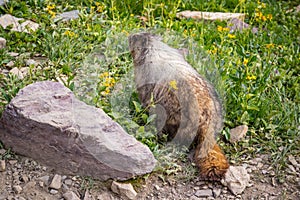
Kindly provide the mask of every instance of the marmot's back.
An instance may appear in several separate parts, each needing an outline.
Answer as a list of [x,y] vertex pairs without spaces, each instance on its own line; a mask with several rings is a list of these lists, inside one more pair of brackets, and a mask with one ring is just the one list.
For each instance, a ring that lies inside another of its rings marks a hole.
[[168,134],[168,138],[174,142],[188,146],[195,142],[197,146],[195,156],[195,160],[200,169],[201,176],[206,179],[218,179],[225,173],[228,166],[226,159],[223,154],[220,162],[222,166],[213,160],[213,166],[207,165],[207,158],[211,163],[213,158],[212,152],[216,150],[216,146],[215,134],[219,132],[222,126],[222,108],[214,88],[187,63],[184,58],[178,51],[159,41],[157,37],[147,33],[140,33],[129,36],[129,42],[130,50],[134,60],[135,70],[135,80],[140,100],[145,108],[152,103],[156,104],[158,108],[156,111],[158,124],[165,124],[160,131]]

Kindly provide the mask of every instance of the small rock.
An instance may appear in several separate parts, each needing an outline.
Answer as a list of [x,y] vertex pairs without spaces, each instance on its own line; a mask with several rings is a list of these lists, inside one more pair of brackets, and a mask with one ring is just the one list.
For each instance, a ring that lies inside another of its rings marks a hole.
[[0,149],[0,155],[4,155],[6,152],[6,150],[4,149]]
[[93,196],[90,194],[88,190],[85,191],[87,192],[85,192],[83,200],[95,200]]
[[122,197],[127,197],[129,199],[136,199],[134,198],[138,195],[137,194],[133,187],[130,183],[119,183],[115,181],[113,181],[111,186],[111,190],[115,193],[120,195]]
[[258,169],[261,169],[263,167],[263,163],[258,163],[257,166]]
[[58,194],[58,190],[54,189],[52,189],[48,192],[53,195]]
[[21,70],[19,71],[21,71],[23,76],[25,77],[27,75],[29,71],[29,67],[23,67],[19,69]]
[[0,6],[2,6],[6,4],[9,0],[0,0]]
[[49,187],[49,188],[58,190],[59,189],[60,189],[62,184],[61,181],[61,176],[57,174],[55,174]]
[[295,9],[296,13],[300,12],[300,5],[298,5]]
[[178,13],[175,15],[179,18],[190,18],[198,20],[203,20],[201,19],[208,20],[221,20],[219,21],[227,20],[235,18],[242,20],[244,20],[245,16],[245,14],[241,13],[232,13],[214,12],[209,12],[193,11],[187,10]]
[[40,181],[38,182],[39,186],[43,188],[45,185],[43,181]]
[[291,172],[296,173],[296,170],[293,165],[287,165],[288,167],[291,171]]
[[47,175],[40,177],[37,179],[39,180],[45,184],[46,185],[48,185],[49,181],[49,178],[51,178]]
[[230,143],[234,143],[241,140],[241,139],[245,137],[248,130],[248,126],[244,125],[240,125],[242,126],[239,126],[230,130]]
[[6,39],[5,39],[1,37],[0,38],[0,49],[2,49],[6,47]]
[[102,192],[101,194],[97,196],[97,200],[113,200],[116,198],[112,198],[114,197],[108,192]]
[[[4,29],[9,26],[12,25],[12,26],[11,30],[19,32],[23,32],[30,33],[31,31],[35,31],[38,29],[39,25],[39,24],[36,23],[29,20],[24,21],[24,19],[22,18],[17,18],[9,14],[6,14],[0,17],[0,24]],[[19,23],[20,20],[23,23]]]
[[213,191],[213,196],[216,198],[220,196],[222,190],[219,188],[214,188]]
[[249,160],[249,164],[254,165],[258,165],[256,164],[261,163],[262,159],[258,157],[259,158],[255,158],[251,160]]
[[14,185],[16,186],[13,186],[13,189],[16,194],[18,194],[22,192],[22,187],[18,185]]
[[8,160],[9,164],[13,166],[14,165],[17,163],[17,160],[9,160],[9,162]]
[[61,21],[59,20],[64,21],[68,21],[70,20],[79,18],[79,10],[73,10],[71,11],[65,12],[61,14],[57,15],[57,16],[54,20],[54,22]]
[[297,168],[298,166],[298,164],[294,156],[293,155],[289,155],[288,158],[289,162],[295,167]]
[[71,186],[73,181],[71,179],[67,179],[63,182],[68,186]]
[[31,59],[27,59],[29,60],[25,60],[25,64],[28,66],[32,65],[35,66],[38,64],[35,60]]
[[161,188],[157,185],[154,185],[154,188],[159,191],[160,189]]
[[213,193],[211,189],[206,189],[204,190],[200,190],[196,191],[195,196],[200,197],[212,197],[213,195]]
[[19,79],[23,79],[24,77],[22,71],[21,73],[21,69],[20,71],[17,67],[14,67],[14,68],[10,70],[10,73],[17,76]]
[[24,174],[20,176],[22,177],[19,179],[25,183],[27,183],[29,180],[28,176]]
[[36,183],[35,181],[29,181],[23,188],[24,191],[27,191],[33,189],[35,187]]
[[63,198],[66,200],[80,200],[80,199],[73,191],[69,191],[63,194]]
[[20,53],[12,52],[8,52],[8,55],[12,57],[17,57],[19,54]]
[[230,166],[228,170],[225,175],[224,179],[221,181],[223,185],[227,186],[230,191],[234,194],[237,195],[237,194],[241,194],[248,185],[249,185],[250,177],[245,168],[241,166]]
[[0,160],[0,172],[4,172],[6,169],[6,164],[5,160]]
[[65,193],[69,191],[70,189],[70,187],[63,183],[61,189],[63,193]]
[[200,186],[205,185],[207,183],[204,181],[199,181],[195,183],[197,184],[195,185]]

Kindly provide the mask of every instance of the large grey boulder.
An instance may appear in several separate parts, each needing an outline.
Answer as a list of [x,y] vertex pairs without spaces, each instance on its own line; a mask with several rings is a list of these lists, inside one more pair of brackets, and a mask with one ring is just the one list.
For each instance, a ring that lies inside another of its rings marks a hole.
[[30,157],[42,163],[54,168],[59,172],[65,174],[90,176],[102,180],[112,179],[121,180],[125,180],[133,177],[151,172],[155,166],[156,160],[148,147],[140,143],[132,136],[126,133],[119,124],[115,122],[100,109],[87,105],[75,98],[74,94],[67,88],[56,82],[46,81],[32,84],[22,89],[6,108],[0,120],[0,139],[7,148],[12,148],[16,153]]

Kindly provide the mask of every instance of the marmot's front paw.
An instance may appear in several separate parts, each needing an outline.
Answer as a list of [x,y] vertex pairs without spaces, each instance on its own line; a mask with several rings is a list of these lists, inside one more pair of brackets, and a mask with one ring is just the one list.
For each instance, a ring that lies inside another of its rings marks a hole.
[[210,151],[206,157],[202,158],[197,158],[197,154],[195,154],[195,160],[196,164],[199,168],[200,172],[200,178],[203,180],[213,180],[211,181],[221,180],[224,176],[229,166],[228,162],[225,156],[220,148],[216,143],[214,147],[211,151]]

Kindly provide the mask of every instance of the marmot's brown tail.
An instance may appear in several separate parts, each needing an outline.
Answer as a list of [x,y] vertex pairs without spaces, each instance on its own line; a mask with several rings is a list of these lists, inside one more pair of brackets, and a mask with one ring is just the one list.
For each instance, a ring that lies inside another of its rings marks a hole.
[[196,147],[194,158],[196,164],[199,168],[200,172],[200,178],[204,180],[221,180],[224,176],[229,166],[228,162],[223,152],[218,145],[219,144],[215,144],[212,150],[208,152],[208,155],[199,159],[199,151],[201,147]]

